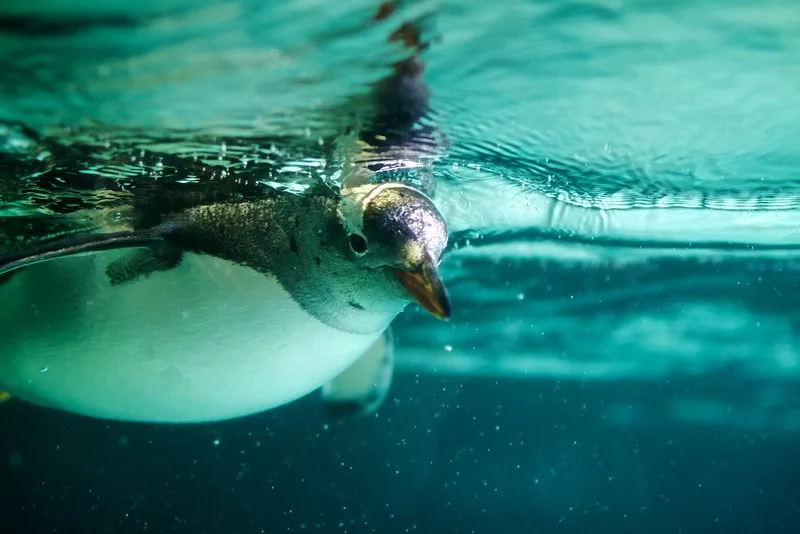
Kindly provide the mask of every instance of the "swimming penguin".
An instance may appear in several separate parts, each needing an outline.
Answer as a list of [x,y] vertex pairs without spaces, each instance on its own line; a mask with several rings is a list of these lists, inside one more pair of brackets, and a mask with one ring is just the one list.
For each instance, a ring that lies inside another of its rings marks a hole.
[[[386,351],[369,349],[379,342],[395,316],[414,298],[435,316],[446,318],[450,313],[449,299],[436,268],[447,243],[446,224],[429,198],[414,188],[397,182],[359,186],[340,196],[320,189],[309,195],[276,195],[271,198],[200,206],[172,215],[156,227],[131,231],[73,236],[0,258],[0,274],[7,277],[0,289],[0,340],[0,389],[24,400],[87,415],[122,420],[177,422],[198,422],[231,418],[265,410],[301,397],[347,370],[362,356],[381,359]],[[376,374],[352,372],[347,382],[360,378],[369,382],[360,389],[369,398]],[[352,397],[337,396],[335,383],[323,396],[333,403],[359,405]],[[381,362],[365,364],[377,373]]]
[[[245,416],[288,403],[319,388],[326,413],[332,416],[372,413],[385,397],[391,381],[393,346],[389,324],[414,299],[436,317],[449,318],[451,305],[437,268],[448,239],[446,224],[427,192],[405,183],[363,179],[375,171],[375,156],[397,151],[407,114],[398,113],[401,122],[385,123],[361,135],[362,142],[373,149],[366,159],[353,158],[356,172],[347,175],[340,190],[321,184],[305,195],[275,194],[259,199],[216,202],[143,218],[160,222],[131,230],[73,235],[0,257],[0,391],[33,403],[95,417],[148,422],[204,422]],[[400,85],[409,83],[408,61],[397,63],[393,82],[383,85],[382,98],[396,110],[397,96],[406,94]]]

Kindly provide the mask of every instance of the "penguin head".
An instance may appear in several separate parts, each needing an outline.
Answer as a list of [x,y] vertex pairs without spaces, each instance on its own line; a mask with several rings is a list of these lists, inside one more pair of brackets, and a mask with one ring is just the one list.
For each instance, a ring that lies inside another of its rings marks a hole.
[[444,219],[430,198],[412,186],[396,183],[368,184],[345,193],[340,204],[339,215],[345,229],[347,253],[355,263],[366,268],[385,271],[392,282],[399,283],[407,294],[433,315],[445,319],[450,317],[450,301],[438,267],[447,244],[448,234]]

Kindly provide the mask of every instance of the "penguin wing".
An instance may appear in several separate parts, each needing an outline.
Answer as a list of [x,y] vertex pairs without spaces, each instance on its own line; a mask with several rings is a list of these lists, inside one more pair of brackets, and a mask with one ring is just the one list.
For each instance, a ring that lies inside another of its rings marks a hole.
[[131,248],[147,249],[142,253],[136,250],[136,255],[128,255],[112,263],[107,270],[113,284],[135,278],[149,270],[162,269],[177,265],[180,260],[180,248],[169,241],[166,234],[154,229],[129,232],[123,232],[76,235],[35,246],[21,251],[0,255],[0,279],[17,270],[39,263],[73,256],[77,256],[118,249]]
[[338,419],[354,416],[368,416],[374,414],[384,402],[391,385],[394,366],[394,342],[391,329],[387,328],[380,338],[357,360],[348,368],[322,387],[321,392],[324,412],[329,417]]

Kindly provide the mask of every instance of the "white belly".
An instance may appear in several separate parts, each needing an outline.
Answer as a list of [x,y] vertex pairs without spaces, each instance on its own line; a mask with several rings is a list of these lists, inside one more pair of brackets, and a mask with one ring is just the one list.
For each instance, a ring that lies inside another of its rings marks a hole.
[[[352,364],[382,332],[362,336],[338,331],[311,317],[281,288],[275,279],[217,259],[188,254],[177,268],[112,288],[102,271],[109,262],[121,255],[117,251],[35,265],[16,274],[0,291],[0,389],[31,402],[91,416],[124,420],[170,422],[194,422],[218,420],[247,415],[287,403],[312,391]],[[386,316],[386,326],[394,317]]]

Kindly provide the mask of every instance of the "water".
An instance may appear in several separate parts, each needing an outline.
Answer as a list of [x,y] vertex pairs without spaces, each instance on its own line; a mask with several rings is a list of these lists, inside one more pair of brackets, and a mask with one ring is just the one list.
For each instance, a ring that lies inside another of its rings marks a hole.
[[[198,427],[144,426],[89,420],[16,403],[0,406],[0,452],[7,454],[0,519],[29,527],[5,532],[286,532],[494,532],[530,531],[686,532],[792,532],[800,520],[796,451],[800,426],[797,278],[800,273],[798,214],[800,39],[800,14],[791,0],[717,2],[511,1],[501,2],[416,2],[402,8],[399,18],[424,17],[433,43],[425,55],[432,117],[449,144],[436,160],[437,200],[451,227],[452,249],[442,266],[453,297],[454,320],[442,324],[411,308],[397,320],[398,375],[389,400],[376,419],[332,424],[321,417],[314,397],[254,418]],[[0,9],[0,230],[7,244],[123,216],[134,195],[157,195],[169,190],[258,195],[266,186],[296,192],[319,180],[337,182],[337,160],[322,140],[341,133],[348,120],[343,104],[356,102],[403,52],[385,42],[397,19],[366,25],[375,1],[296,2],[196,1],[92,3],[7,0]]]

